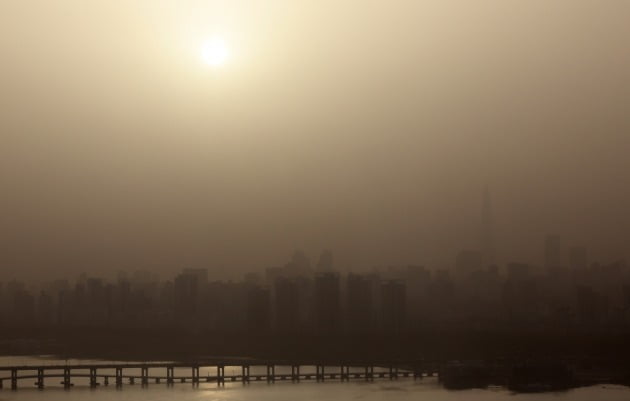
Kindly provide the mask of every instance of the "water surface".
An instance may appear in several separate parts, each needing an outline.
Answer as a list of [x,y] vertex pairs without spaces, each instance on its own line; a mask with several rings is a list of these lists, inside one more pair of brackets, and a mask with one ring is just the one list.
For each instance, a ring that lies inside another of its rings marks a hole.
[[[424,400],[431,401],[500,401],[505,400],[570,401],[630,401],[630,388],[616,385],[602,385],[572,389],[567,391],[529,394],[517,394],[500,387],[452,391],[444,389],[435,378],[424,378],[420,380],[400,379],[392,381],[379,379],[373,382],[357,381],[344,382],[328,381],[323,383],[311,382],[292,383],[288,382],[278,382],[271,384],[264,382],[255,382],[245,385],[241,383],[226,383],[224,388],[212,383],[201,383],[197,388],[188,383],[183,383],[168,387],[164,384],[151,384],[145,388],[138,385],[125,385],[119,389],[114,386],[100,386],[95,389],[89,388],[86,383],[75,379],[75,388],[64,390],[59,383],[52,379],[48,380],[44,390],[28,387],[28,383],[21,383],[21,388],[14,392],[6,387],[0,391],[0,401],[22,401],[90,400],[94,401],[107,400],[128,401],[163,400],[252,401],[288,401],[343,400],[382,401],[386,400],[399,401]],[[62,364],[67,361],[53,358],[37,357],[0,357],[0,366]],[[68,360],[68,363],[90,362],[85,360]],[[200,372],[202,377],[210,370]],[[102,363],[112,361],[97,361]]]

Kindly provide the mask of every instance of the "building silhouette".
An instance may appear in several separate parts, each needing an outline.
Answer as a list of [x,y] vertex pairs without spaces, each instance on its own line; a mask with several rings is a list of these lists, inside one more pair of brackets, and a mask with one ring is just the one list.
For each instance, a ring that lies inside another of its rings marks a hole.
[[381,284],[381,301],[382,305],[381,310],[381,320],[383,330],[388,331],[399,332],[403,330],[406,322],[406,287],[404,282],[395,280],[390,280]]
[[341,299],[340,292],[340,278],[338,273],[330,272],[317,273],[315,277],[315,306],[316,328],[319,332],[336,332],[340,330],[341,326],[341,316],[340,303]]
[[175,278],[173,286],[174,316],[178,320],[183,324],[193,324],[197,316],[201,299],[201,293],[203,289],[203,284],[198,274],[194,274],[184,271]]
[[301,308],[299,288],[297,280],[293,278],[281,277],[277,277],[274,282],[275,300],[275,326],[277,330],[287,332],[297,331],[300,327],[300,306]]
[[374,282],[372,278],[366,275],[353,274],[349,274],[346,281],[346,288],[347,306],[346,321],[349,331],[355,331],[359,332],[372,330],[374,327],[374,318],[373,314],[374,308]]
[[483,190],[483,196],[481,214],[481,252],[483,265],[488,266],[496,263],[494,229],[492,205],[489,191],[487,187]]
[[270,330],[271,326],[271,298],[269,289],[258,286],[252,286],[247,289],[247,328],[250,330],[255,330],[259,332],[265,332]]

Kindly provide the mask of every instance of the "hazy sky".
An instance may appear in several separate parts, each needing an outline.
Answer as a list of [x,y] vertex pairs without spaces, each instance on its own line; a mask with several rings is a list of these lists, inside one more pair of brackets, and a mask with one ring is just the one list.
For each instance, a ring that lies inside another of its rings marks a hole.
[[[315,258],[322,248],[332,248],[338,266],[356,268],[382,264],[417,263],[440,267],[452,263],[457,249],[478,247],[482,189],[488,184],[493,198],[498,260],[541,261],[543,235],[559,233],[566,245],[588,245],[594,257],[607,261],[627,255],[630,233],[630,2],[624,0],[330,1],[1,0],[0,13],[0,280],[13,277],[149,268],[168,274],[182,267],[211,267],[223,275],[283,263],[295,248],[303,248]],[[218,69],[204,64],[199,53],[205,39],[220,35],[229,47],[229,61]]]

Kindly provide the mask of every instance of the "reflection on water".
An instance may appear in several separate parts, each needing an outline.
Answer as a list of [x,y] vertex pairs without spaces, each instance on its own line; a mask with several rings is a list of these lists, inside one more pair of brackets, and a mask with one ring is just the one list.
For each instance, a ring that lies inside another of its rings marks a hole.
[[[138,385],[124,385],[120,390],[113,386],[102,386],[93,390],[88,387],[88,381],[75,380],[75,387],[69,390],[64,390],[59,383],[47,382],[45,391],[27,387],[14,391],[8,389],[0,390],[0,401],[19,400],[27,401],[32,400],[83,400],[87,398],[94,401],[109,400],[139,401],[144,400],[207,400],[220,401],[241,400],[245,401],[320,400],[385,400],[478,401],[527,400],[547,401],[580,400],[626,401],[630,399],[630,388],[622,386],[603,385],[573,389],[567,391],[531,394],[515,394],[502,387],[490,387],[486,389],[474,389],[453,391],[444,389],[435,378],[423,378],[422,380],[402,379],[392,381],[386,380],[378,380],[373,382],[355,381],[346,382],[328,381],[323,383],[305,382],[300,383],[282,382],[268,385],[266,382],[246,384],[238,383],[226,383],[225,387],[218,388],[216,384],[202,382],[197,388],[188,383],[168,387],[164,384],[150,384],[146,389]],[[0,357],[0,366],[63,364],[67,361],[53,358],[21,357]],[[211,368],[200,371],[200,376],[212,375]],[[85,360],[68,360],[69,364],[90,362]],[[238,367],[226,367],[226,374],[232,368],[236,374]]]

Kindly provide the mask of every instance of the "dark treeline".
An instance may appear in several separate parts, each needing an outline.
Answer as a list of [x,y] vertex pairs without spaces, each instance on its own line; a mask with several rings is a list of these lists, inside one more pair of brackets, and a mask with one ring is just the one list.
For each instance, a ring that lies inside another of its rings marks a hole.
[[[77,337],[82,333],[132,333],[136,331],[177,333],[178,341],[200,335],[204,338],[248,338],[254,336],[295,341],[301,337],[314,344],[313,336],[337,339],[337,344],[360,344],[363,339],[380,338],[382,348],[387,341],[413,344],[431,334],[433,344],[452,336],[452,344],[471,342],[505,348],[517,338],[544,342],[556,336],[557,343],[564,344],[584,333],[606,341],[606,335],[617,336],[630,330],[630,269],[624,260],[608,264],[587,263],[585,250],[575,249],[567,266],[554,265],[553,239],[547,243],[546,259],[543,267],[511,262],[504,266],[486,265],[479,252],[465,251],[458,253],[454,268],[449,270],[430,270],[420,266],[389,267],[361,273],[335,271],[331,252],[324,251],[314,267],[303,252],[296,252],[286,265],[246,274],[241,281],[211,281],[207,269],[185,269],[171,280],[161,281],[150,272],[120,273],[118,279],[112,281],[81,275],[76,281],[60,280],[38,285],[13,281],[0,285],[0,327],[6,333],[21,333],[16,338],[24,338],[28,332],[51,333],[67,330]],[[266,347],[263,340],[248,346],[247,353]],[[161,347],[157,338],[148,339],[143,335],[143,343]],[[464,339],[456,333],[469,333]],[[232,353],[246,352],[235,348]],[[509,336],[497,335],[509,331]]]

